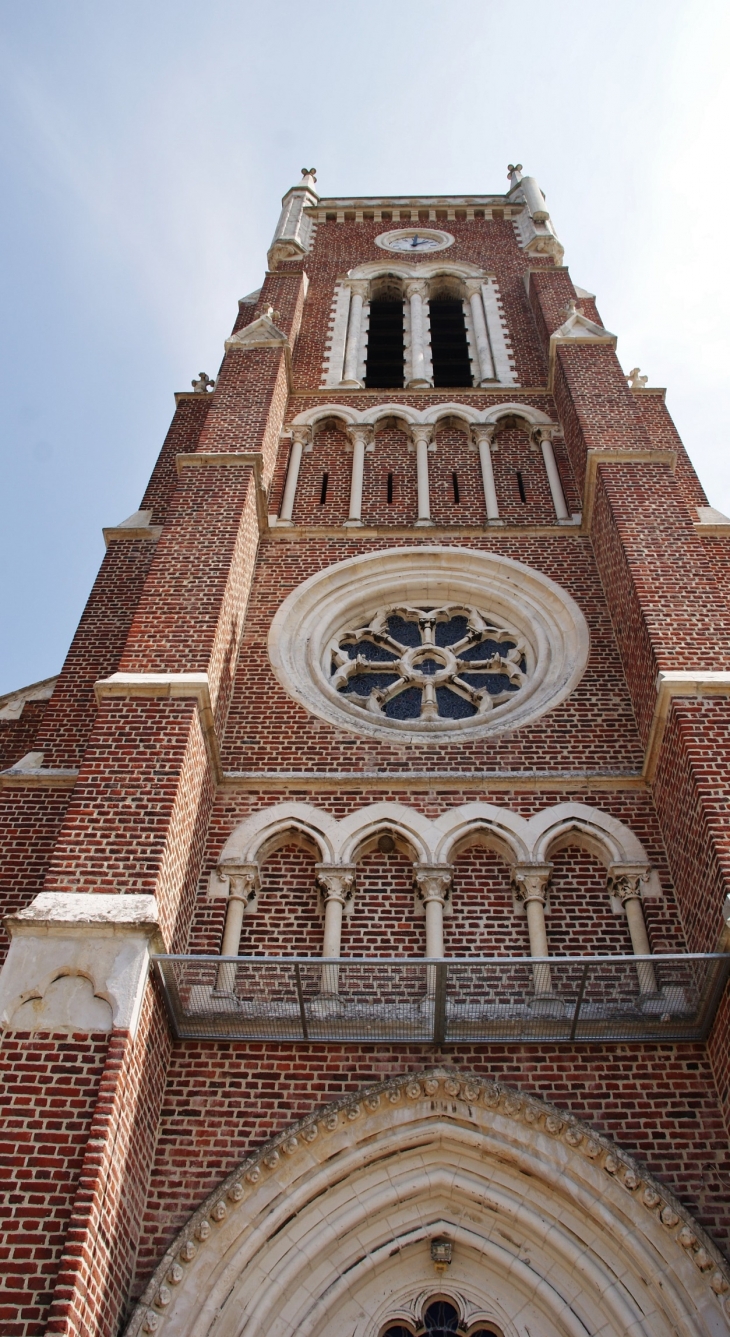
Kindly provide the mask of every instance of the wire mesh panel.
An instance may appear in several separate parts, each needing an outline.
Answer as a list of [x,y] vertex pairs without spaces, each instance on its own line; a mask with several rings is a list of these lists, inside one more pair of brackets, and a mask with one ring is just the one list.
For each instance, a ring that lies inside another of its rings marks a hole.
[[730,954],[686,955],[642,957],[514,958],[452,958],[434,961],[410,958],[338,958],[157,956],[153,958],[173,1030],[178,1038],[225,1038],[290,1042],[501,1043],[676,1041],[702,1039],[709,1030],[730,970]]

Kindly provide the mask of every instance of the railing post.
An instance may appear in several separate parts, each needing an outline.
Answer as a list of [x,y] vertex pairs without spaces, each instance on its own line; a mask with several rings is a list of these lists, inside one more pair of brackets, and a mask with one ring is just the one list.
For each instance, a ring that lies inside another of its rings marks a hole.
[[445,961],[432,967],[435,973],[434,1006],[433,1040],[434,1046],[442,1046],[446,1040],[446,1008],[447,986],[447,965]]

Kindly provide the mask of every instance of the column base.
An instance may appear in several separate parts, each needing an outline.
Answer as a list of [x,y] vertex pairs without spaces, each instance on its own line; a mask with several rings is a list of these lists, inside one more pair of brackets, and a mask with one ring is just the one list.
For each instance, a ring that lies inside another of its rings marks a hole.
[[360,519],[348,519],[343,523],[343,527],[350,528],[364,527],[364,522]]
[[339,389],[364,389],[363,383],[357,380],[342,380],[337,387]]
[[420,518],[415,521],[414,527],[434,527],[435,523],[433,520]]
[[414,379],[406,382],[405,389],[433,389],[432,383],[425,379]]

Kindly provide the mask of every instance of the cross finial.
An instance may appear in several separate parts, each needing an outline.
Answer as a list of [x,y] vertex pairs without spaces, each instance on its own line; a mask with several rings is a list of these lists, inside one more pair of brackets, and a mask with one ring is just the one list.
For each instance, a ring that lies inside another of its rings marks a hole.
[[522,178],[522,164],[508,164],[508,174],[511,189],[515,188]]
[[310,176],[312,180],[316,182],[316,168],[312,167],[313,168],[302,168],[301,171],[302,176],[305,177]]

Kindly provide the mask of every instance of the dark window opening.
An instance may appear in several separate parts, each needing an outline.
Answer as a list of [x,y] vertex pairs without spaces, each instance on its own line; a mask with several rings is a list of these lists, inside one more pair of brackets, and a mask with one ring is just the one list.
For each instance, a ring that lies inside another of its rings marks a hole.
[[518,471],[516,475],[519,493],[522,504],[526,504],[526,495],[522,473]]
[[387,503],[390,505],[393,501],[393,473],[389,472],[387,476]]
[[325,504],[327,496],[328,484],[328,473],[324,471],[322,478],[320,501],[321,506]]
[[456,505],[460,504],[460,492],[457,472],[453,471],[452,474],[453,498]]
[[385,301],[373,300],[370,304],[369,327],[365,384],[367,388],[403,388],[404,374],[403,301]]
[[467,339],[463,305],[460,300],[440,299],[429,302],[434,387],[472,387],[473,381]]

